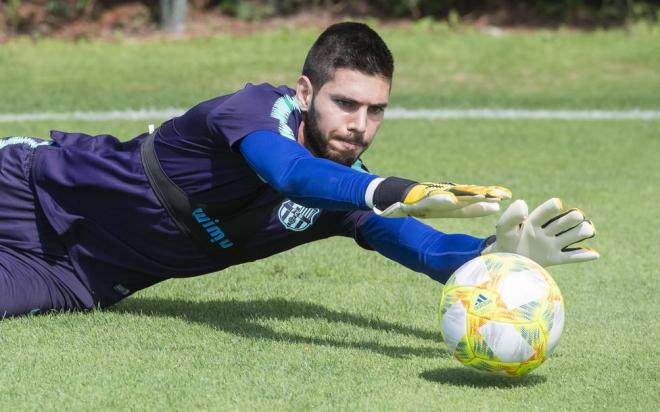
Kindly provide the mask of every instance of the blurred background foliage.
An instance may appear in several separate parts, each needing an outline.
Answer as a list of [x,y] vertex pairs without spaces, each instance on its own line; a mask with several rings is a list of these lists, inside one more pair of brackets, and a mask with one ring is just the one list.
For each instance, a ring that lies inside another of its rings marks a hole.
[[254,21],[305,14],[311,18],[320,14],[336,17],[391,19],[424,19],[443,20],[454,25],[461,22],[503,26],[555,27],[567,25],[586,28],[619,26],[642,20],[656,23],[660,18],[660,0],[472,0],[231,0],[143,0],[0,0],[0,32],[6,35],[27,34],[49,35],[70,24],[99,24],[129,32],[157,28],[159,22],[164,20],[162,10],[167,2],[178,1],[187,3],[188,16],[204,14],[219,14],[245,21]]
[[585,24],[600,25],[621,24],[631,19],[657,19],[660,1],[656,0],[525,0],[521,1],[505,0],[364,0],[360,1],[324,0],[209,0],[209,4],[218,6],[223,12],[244,19],[255,19],[295,13],[305,9],[325,10],[352,15],[367,15],[380,18],[406,18],[419,19],[425,17],[432,17],[438,19],[448,19],[454,14],[461,16],[488,14],[508,15],[512,19],[528,17],[533,23],[543,20],[550,22],[564,24]]

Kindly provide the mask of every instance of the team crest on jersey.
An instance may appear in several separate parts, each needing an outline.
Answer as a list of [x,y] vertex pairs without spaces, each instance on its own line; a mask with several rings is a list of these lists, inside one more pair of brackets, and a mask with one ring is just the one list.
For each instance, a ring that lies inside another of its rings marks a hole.
[[281,205],[278,212],[279,220],[286,229],[294,231],[303,231],[310,227],[316,220],[321,210],[314,208],[308,208],[297,204],[290,200],[286,200]]

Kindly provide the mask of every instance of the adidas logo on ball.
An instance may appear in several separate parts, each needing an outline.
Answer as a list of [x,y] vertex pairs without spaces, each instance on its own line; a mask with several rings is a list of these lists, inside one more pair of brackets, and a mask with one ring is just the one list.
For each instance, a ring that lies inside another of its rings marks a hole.
[[474,308],[475,309],[477,310],[487,305],[492,301],[482,294],[479,294],[475,301]]

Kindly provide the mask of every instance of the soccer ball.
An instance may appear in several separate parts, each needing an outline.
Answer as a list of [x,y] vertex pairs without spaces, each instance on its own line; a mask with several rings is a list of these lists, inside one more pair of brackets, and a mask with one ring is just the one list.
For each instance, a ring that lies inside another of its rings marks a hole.
[[451,354],[463,364],[484,371],[512,376],[524,375],[548,359],[558,343],[564,324],[564,306],[560,290],[546,270],[533,261],[520,255],[505,253],[494,253],[480,256],[464,264],[448,280],[443,290],[440,305],[440,321],[443,338]]

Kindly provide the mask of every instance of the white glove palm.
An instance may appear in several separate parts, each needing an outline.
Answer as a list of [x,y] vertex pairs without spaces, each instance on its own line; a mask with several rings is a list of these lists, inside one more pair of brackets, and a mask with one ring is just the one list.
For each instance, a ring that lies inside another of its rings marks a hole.
[[512,203],[499,219],[496,229],[496,241],[485,249],[482,254],[498,252],[505,252],[514,253],[528,257],[544,267],[561,264],[582,262],[597,259],[600,255],[592,249],[581,247],[569,247],[572,245],[595,236],[595,228],[579,209],[570,209],[562,213],[562,202],[558,199],[554,198],[547,201],[528,214],[527,204],[522,200],[518,200]]

